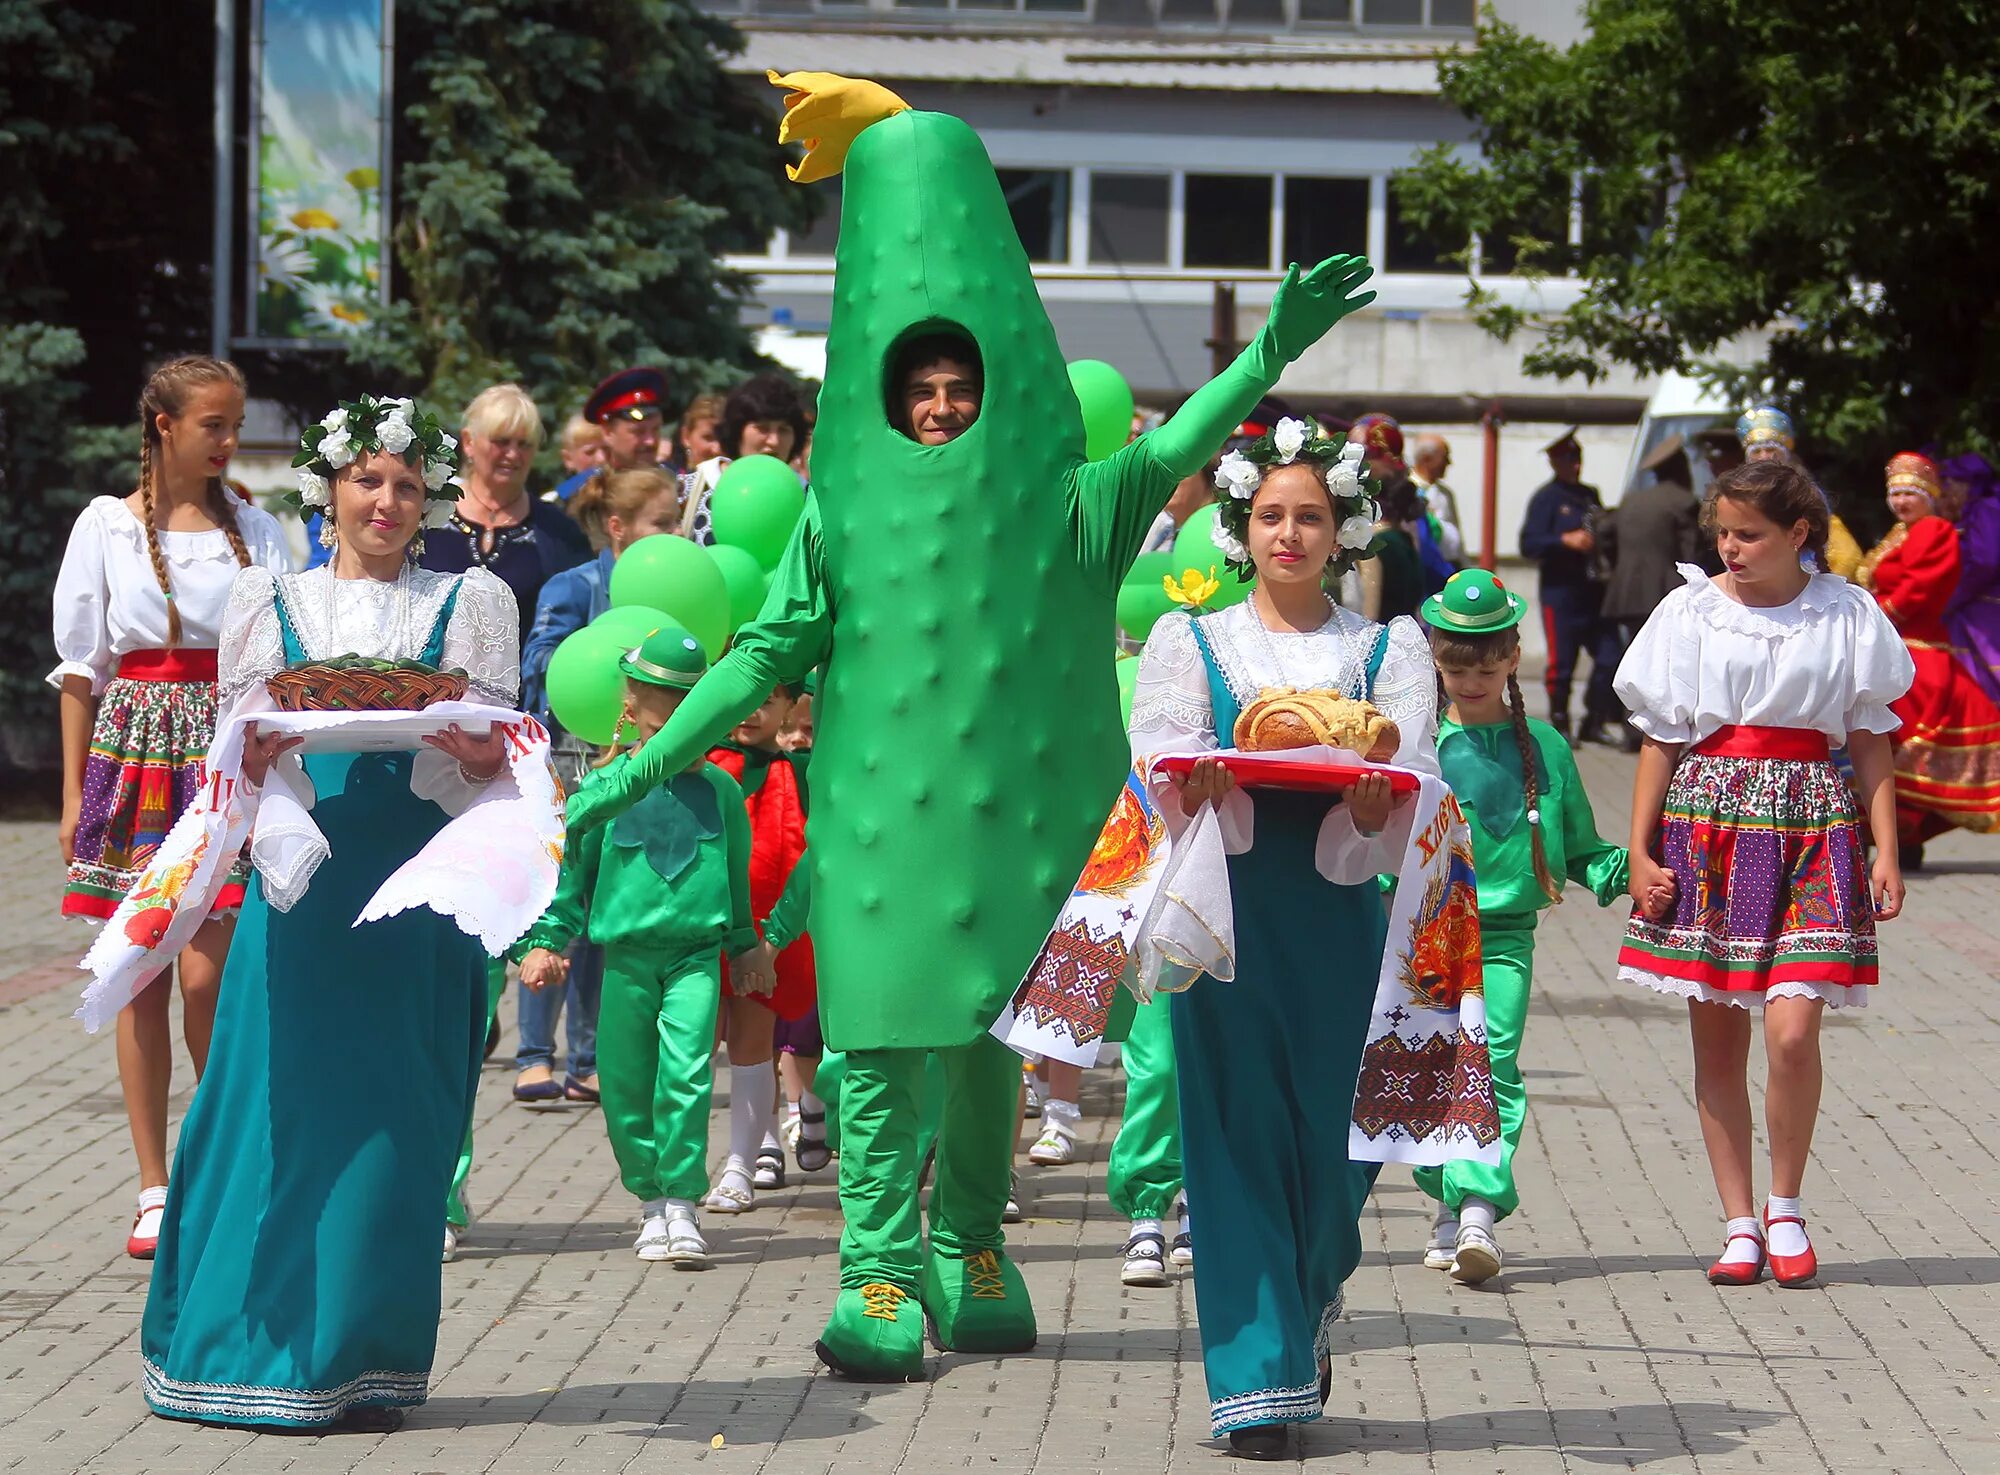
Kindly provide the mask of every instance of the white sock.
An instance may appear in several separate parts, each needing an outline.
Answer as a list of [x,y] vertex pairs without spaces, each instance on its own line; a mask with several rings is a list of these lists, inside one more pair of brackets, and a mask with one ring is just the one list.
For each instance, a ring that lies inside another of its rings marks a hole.
[[1434,1220],[1434,1231],[1455,1230],[1459,1222],[1458,1213],[1448,1202],[1440,1200],[1437,1205]]
[[1131,1220],[1130,1238],[1135,1238],[1142,1234],[1160,1234],[1164,1237],[1161,1222],[1157,1219],[1144,1218]]
[[[1810,1247],[1808,1236],[1800,1224],[1772,1223],[1768,1225],[1769,1251],[1774,1255],[1795,1256],[1805,1254]],[[1804,1219],[1801,1198],[1782,1198],[1774,1195],[1767,1198],[1767,1220],[1788,1216]]]
[[669,1201],[663,1198],[642,1201],[641,1212],[642,1222],[647,1219],[664,1215]]
[[[810,1091],[803,1091],[801,1095],[798,1106],[801,1113],[810,1113],[822,1115],[826,1112],[826,1103]],[[818,1135],[824,1136],[822,1123]]]
[[1043,1113],[1045,1126],[1055,1130],[1065,1137],[1073,1139],[1078,1135],[1081,1113],[1079,1103],[1050,1098],[1044,1105]]
[[754,1159],[768,1134],[771,1126],[771,1090],[774,1077],[771,1062],[730,1066],[730,1156],[748,1162]]
[[1494,1230],[1496,1222],[1495,1208],[1492,1204],[1476,1196],[1468,1195],[1462,1200],[1458,1216],[1462,1228],[1480,1228],[1490,1236]]
[[[1724,1230],[1730,1238],[1720,1263],[1727,1265],[1754,1265],[1761,1259],[1762,1227],[1756,1219],[1746,1217],[1729,1219]],[[1734,1237],[1745,1234],[1755,1236],[1755,1241]]]

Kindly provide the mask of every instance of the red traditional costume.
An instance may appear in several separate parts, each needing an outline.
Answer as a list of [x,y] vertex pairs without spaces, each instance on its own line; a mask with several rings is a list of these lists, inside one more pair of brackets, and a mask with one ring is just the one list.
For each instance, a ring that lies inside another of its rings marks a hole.
[[[752,832],[750,875],[752,907],[760,938],[767,920],[789,886],[806,881],[797,873],[805,855],[806,791],[794,763],[784,754],[726,744],[711,749],[707,757],[737,780],[743,790]],[[769,996],[754,999],[788,1022],[802,1018],[816,1006],[816,980],[812,939],[806,934],[779,953],[776,960],[777,985]],[[726,963],[723,973],[724,995],[732,997]]]
[[1960,577],[1959,531],[1941,515],[1929,515],[1907,524],[1898,523],[1857,572],[1910,650],[1916,669],[1914,685],[1891,709],[1903,722],[1895,740],[1895,775],[1899,837],[1905,845],[1918,844],[1955,826],[1982,832],[2000,831],[2000,710],[1953,657],[1944,615]]

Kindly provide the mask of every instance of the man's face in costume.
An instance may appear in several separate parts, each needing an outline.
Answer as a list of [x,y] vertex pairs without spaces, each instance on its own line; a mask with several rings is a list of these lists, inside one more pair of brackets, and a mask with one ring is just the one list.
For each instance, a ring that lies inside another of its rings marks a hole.
[[902,401],[907,417],[902,429],[921,446],[946,445],[976,422],[980,411],[983,386],[978,368],[962,360],[940,357],[912,366],[903,378]]

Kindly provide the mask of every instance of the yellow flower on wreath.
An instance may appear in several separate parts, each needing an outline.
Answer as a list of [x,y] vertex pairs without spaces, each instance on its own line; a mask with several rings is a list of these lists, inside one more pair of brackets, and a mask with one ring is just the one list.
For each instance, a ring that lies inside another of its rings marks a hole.
[[1178,580],[1170,574],[1163,578],[1163,590],[1173,603],[1192,609],[1202,609],[1221,589],[1216,567],[1210,566],[1205,577],[1199,569],[1191,568],[1184,571]]

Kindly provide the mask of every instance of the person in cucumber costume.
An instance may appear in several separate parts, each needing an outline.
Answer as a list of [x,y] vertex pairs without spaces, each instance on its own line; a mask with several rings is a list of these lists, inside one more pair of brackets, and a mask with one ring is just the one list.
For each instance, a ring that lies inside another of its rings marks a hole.
[[[814,487],[759,617],[620,775],[572,799],[568,824],[581,832],[617,815],[724,735],[776,685],[820,667],[810,845],[822,1022],[828,1048],[846,1052],[840,1099],[841,1290],[816,1352],[837,1374],[893,1382],[921,1375],[925,1321],[941,1349],[992,1355],[1032,1348],[1037,1326],[1023,1279],[1005,1254],[1002,1221],[1015,1133],[1019,1059],[987,1032],[1028,968],[1092,846],[1100,819],[1129,765],[1108,661],[1116,593],[1152,522],[1180,480],[1200,469],[1291,361],[1374,295],[1359,290],[1373,269],[1354,256],[1288,270],[1256,340],[1165,424],[1097,463],[1085,461],[1082,414],[996,177],[976,132],[956,116],[916,111],[881,87],[820,72],[770,77],[788,92],[780,139],[808,144],[796,181],[846,173],[828,357],[813,450]],[[917,1198],[925,1070],[935,1056],[944,1088],[925,1253]]]

